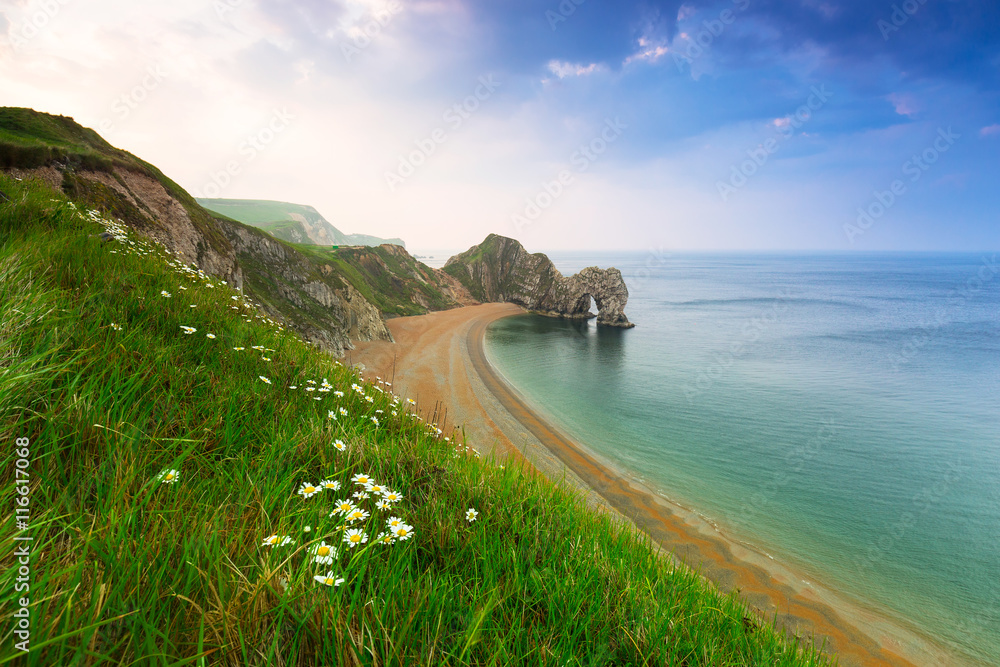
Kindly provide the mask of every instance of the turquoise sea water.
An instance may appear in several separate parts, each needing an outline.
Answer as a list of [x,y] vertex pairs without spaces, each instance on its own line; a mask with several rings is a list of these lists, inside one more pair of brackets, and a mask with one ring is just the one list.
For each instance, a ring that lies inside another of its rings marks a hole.
[[717,522],[727,534],[745,541],[845,596],[900,618],[955,651],[992,665],[1000,662],[1000,269],[994,253],[970,255],[887,254],[841,255],[550,254],[565,276],[591,265],[619,267],[631,291],[626,313],[638,326],[628,331],[530,315],[502,319],[487,330],[487,354],[498,369],[535,405],[566,432],[655,489]]

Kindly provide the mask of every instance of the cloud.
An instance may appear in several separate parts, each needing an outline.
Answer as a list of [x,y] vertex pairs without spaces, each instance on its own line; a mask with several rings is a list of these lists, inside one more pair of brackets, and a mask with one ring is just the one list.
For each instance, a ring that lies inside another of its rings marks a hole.
[[603,68],[596,63],[591,63],[585,66],[581,64],[577,64],[566,62],[561,62],[557,60],[553,60],[549,62],[547,67],[550,72],[561,79],[571,76],[587,76]]
[[981,137],[989,137],[993,136],[1000,135],[1000,124],[992,124],[994,125],[987,126],[980,129],[979,133]]
[[636,61],[644,61],[655,62],[664,55],[668,53],[668,47],[660,45],[652,46],[647,38],[640,38],[639,42],[640,50],[630,55],[622,62],[624,66]]
[[888,97],[889,101],[892,103],[897,114],[911,118],[921,110],[921,105],[912,95],[892,93]]

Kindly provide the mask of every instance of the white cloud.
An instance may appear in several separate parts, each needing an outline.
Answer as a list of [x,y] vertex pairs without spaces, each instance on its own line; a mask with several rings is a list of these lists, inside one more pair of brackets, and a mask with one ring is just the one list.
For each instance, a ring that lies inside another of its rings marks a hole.
[[587,76],[604,68],[596,63],[591,63],[585,66],[581,64],[576,64],[568,62],[562,62],[557,60],[553,60],[548,63],[548,70],[561,79],[571,76]]

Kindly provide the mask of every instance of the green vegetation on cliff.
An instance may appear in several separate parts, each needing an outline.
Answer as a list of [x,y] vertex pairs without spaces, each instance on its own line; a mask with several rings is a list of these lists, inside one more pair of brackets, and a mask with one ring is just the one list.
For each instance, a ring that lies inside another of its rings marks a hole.
[[216,199],[198,198],[198,203],[209,210],[263,230],[276,237],[289,242],[322,245],[354,245],[375,246],[385,244],[405,246],[403,240],[398,238],[384,239],[364,234],[345,234],[329,222],[312,206],[265,200],[227,199]]
[[[30,536],[30,590],[16,594],[12,551],[5,551],[0,602],[8,621],[24,596],[30,615],[30,653],[20,655],[8,629],[0,661],[34,665],[428,665],[817,665],[826,660],[777,632],[731,596],[722,596],[702,578],[664,558],[635,530],[587,507],[579,496],[513,465],[504,468],[446,440],[384,383],[364,383],[351,371],[275,325],[220,279],[201,274],[97,212],[85,210],[31,177],[20,181],[0,172],[0,277],[0,488],[8,509],[3,518],[6,535]],[[373,488],[367,498],[353,498],[362,473],[402,494],[402,499],[381,510]],[[344,515],[333,513],[341,499],[358,504],[366,513],[350,525],[368,541],[349,548]],[[14,497],[28,497],[24,531],[15,524]],[[390,516],[412,527],[383,544]],[[106,242],[98,235],[107,228],[117,237]]]

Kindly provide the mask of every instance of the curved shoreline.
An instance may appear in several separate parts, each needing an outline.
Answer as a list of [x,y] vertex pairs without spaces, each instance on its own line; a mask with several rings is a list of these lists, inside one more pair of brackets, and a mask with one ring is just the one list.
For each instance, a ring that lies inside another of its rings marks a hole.
[[544,420],[489,362],[485,352],[485,333],[489,323],[525,311],[507,304],[484,305],[389,321],[390,329],[399,343],[359,343],[358,352],[363,361],[388,374],[387,358],[391,350],[394,374],[401,370],[406,391],[416,391],[457,408],[454,416],[478,442],[492,439],[495,448],[524,459],[550,476],[566,470],[575,482],[650,536],[657,544],[706,576],[724,591],[736,589],[747,604],[760,610],[769,619],[774,616],[782,627],[801,636],[811,637],[838,657],[842,665],[889,665],[948,664],[948,657],[938,647],[868,611],[860,609],[815,586],[804,585],[800,576],[743,544],[728,539],[698,515],[664,499],[608,465]]

